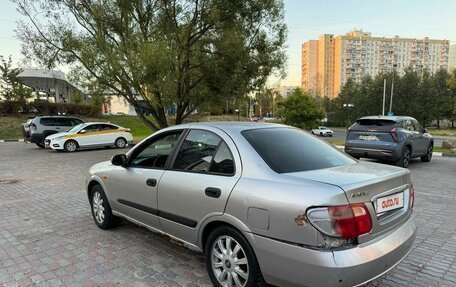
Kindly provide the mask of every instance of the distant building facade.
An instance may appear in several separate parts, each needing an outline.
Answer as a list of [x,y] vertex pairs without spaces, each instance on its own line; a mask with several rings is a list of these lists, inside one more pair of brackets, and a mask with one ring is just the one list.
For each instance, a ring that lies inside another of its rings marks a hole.
[[288,95],[298,88],[301,88],[298,86],[280,86],[276,91],[283,99],[287,98]]
[[86,94],[83,89],[74,84],[69,81],[64,73],[60,71],[34,68],[21,68],[21,73],[19,73],[18,77],[25,86],[31,87],[33,91],[45,94],[48,98],[52,98],[54,102],[71,102],[71,98],[76,94],[84,95]]
[[[440,69],[449,69],[449,40],[443,40],[423,39],[372,37],[371,33],[355,30],[344,35],[334,36],[330,34],[321,35],[318,40],[310,40],[302,45],[302,74],[301,85],[304,91],[313,91],[322,96],[333,98],[338,95],[341,87],[346,83],[349,78],[359,82],[364,76],[369,75],[373,77],[380,73],[395,71],[399,74],[403,74],[406,68],[410,67],[416,71],[421,72],[427,69],[433,74]],[[315,52],[317,50],[317,57],[311,57]]]
[[448,67],[448,71],[450,72],[455,69],[456,69],[456,44],[454,44],[449,46],[449,54]]

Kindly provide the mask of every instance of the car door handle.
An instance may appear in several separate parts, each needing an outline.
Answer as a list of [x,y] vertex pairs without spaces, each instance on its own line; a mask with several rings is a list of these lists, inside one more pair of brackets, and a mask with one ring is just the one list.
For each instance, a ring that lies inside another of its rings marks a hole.
[[206,196],[215,198],[219,198],[221,194],[221,189],[212,187],[207,187],[205,190],[205,192]]
[[152,178],[150,178],[146,180],[146,184],[149,186],[155,187],[157,184],[157,180]]

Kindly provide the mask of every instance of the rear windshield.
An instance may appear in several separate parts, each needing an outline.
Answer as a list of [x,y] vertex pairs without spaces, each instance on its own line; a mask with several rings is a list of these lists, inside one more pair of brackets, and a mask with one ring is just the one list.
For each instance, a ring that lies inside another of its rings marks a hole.
[[250,144],[268,165],[273,170],[278,173],[296,172],[328,168],[356,163],[357,162],[346,155],[323,141],[317,139],[298,129],[288,128],[270,128],[268,129],[244,130],[242,134]]
[[378,119],[359,119],[352,125],[351,129],[356,130],[389,130],[395,126],[398,123],[392,120]]

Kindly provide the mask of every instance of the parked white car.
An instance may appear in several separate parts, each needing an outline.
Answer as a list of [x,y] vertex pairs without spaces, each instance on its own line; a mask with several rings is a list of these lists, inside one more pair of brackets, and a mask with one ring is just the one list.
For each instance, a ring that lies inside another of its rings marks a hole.
[[318,128],[314,129],[312,129],[311,133],[315,135],[323,136],[327,136],[332,137],[332,136],[334,132],[328,128],[324,126],[319,126]]
[[64,132],[53,134],[45,138],[45,147],[57,150],[65,150],[63,151],[73,152],[79,149],[87,148],[106,147],[114,146],[117,148],[123,148],[133,141],[133,137],[131,134],[129,129],[114,124],[102,122],[91,122],[80,124]]

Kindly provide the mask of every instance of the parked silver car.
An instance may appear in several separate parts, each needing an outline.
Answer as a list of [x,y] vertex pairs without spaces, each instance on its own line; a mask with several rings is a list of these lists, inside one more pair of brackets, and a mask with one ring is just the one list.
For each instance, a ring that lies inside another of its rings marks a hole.
[[87,192],[95,222],[102,230],[117,226],[120,217],[167,235],[184,243],[189,248],[204,252],[209,276],[215,286],[255,286],[267,283],[282,286],[352,286],[362,284],[382,275],[401,261],[410,251],[415,238],[416,230],[412,214],[414,193],[409,170],[398,167],[357,161],[322,141],[301,130],[282,125],[251,123],[195,123],[167,128],[155,133],[124,154],[114,156],[110,162],[102,162],[91,167],[87,181]]

